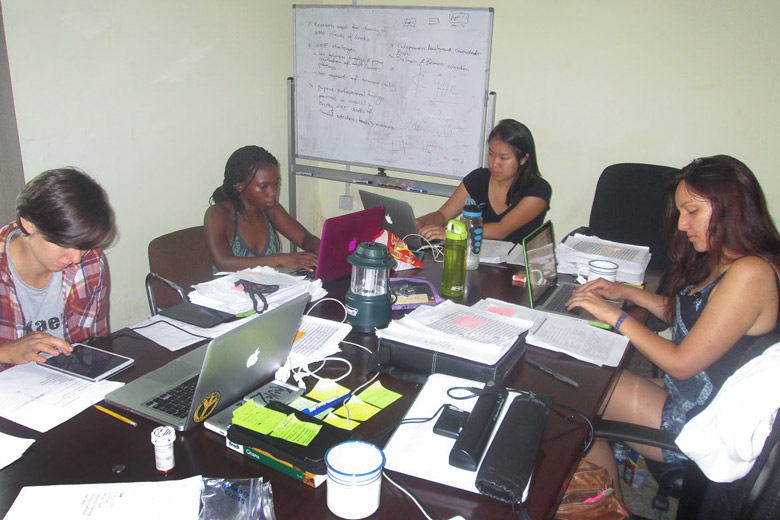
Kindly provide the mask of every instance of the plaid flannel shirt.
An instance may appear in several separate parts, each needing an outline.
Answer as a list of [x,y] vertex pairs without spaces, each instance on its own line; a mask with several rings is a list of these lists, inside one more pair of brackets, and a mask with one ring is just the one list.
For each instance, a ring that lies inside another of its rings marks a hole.
[[[108,277],[105,257],[100,249],[91,249],[84,254],[80,264],[69,266],[63,270],[62,285],[63,297],[65,301],[63,332],[65,339],[70,343],[83,341],[90,336],[106,335],[108,331],[107,320],[107,307]],[[8,256],[6,252],[7,239],[14,232],[19,229],[17,223],[12,223],[0,229],[0,343],[17,339],[23,336],[25,320],[17,296],[10,269]],[[13,365],[0,363],[0,371]]]

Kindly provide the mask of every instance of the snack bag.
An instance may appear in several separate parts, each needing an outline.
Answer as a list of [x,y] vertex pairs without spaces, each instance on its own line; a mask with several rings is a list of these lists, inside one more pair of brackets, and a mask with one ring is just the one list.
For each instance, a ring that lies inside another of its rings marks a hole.
[[410,250],[404,241],[389,231],[384,230],[374,238],[375,242],[386,245],[392,257],[396,260],[397,264],[393,270],[397,271],[422,268],[424,265]]

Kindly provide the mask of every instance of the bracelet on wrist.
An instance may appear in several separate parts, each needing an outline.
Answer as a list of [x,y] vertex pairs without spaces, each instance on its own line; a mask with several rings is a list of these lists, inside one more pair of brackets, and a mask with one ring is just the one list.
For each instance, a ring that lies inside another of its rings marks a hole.
[[620,332],[620,328],[622,324],[629,316],[629,314],[624,312],[617,320],[614,327],[615,331]]

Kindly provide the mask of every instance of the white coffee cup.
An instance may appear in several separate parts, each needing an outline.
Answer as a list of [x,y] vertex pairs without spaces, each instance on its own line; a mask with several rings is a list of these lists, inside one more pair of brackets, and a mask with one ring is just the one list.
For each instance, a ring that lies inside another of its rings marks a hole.
[[[619,265],[613,262],[606,260],[590,260],[587,268],[583,268],[578,271],[577,281],[582,284],[601,278],[605,279],[612,282],[616,282],[616,276]],[[587,280],[585,277],[585,273],[587,273]]]
[[325,458],[327,473],[327,504],[330,511],[338,517],[349,520],[355,520],[367,517],[374,513],[379,507],[383,468],[386,460],[382,450],[372,444],[361,441],[354,440],[338,444],[327,451]]

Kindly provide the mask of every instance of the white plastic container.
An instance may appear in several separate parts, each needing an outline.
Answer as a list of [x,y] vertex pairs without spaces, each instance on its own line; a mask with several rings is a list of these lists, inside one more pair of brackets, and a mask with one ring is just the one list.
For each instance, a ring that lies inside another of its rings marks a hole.
[[172,470],[175,466],[174,449],[174,442],[176,438],[176,433],[175,429],[169,426],[161,426],[154,429],[151,434],[151,441],[154,446],[155,460],[156,468],[158,472],[165,474]]
[[371,516],[379,507],[382,479],[382,471],[385,464],[385,456],[381,449],[372,444],[361,441],[348,441],[332,447],[326,454],[325,459],[327,470],[327,504],[330,511],[341,518],[348,520],[356,520]]

